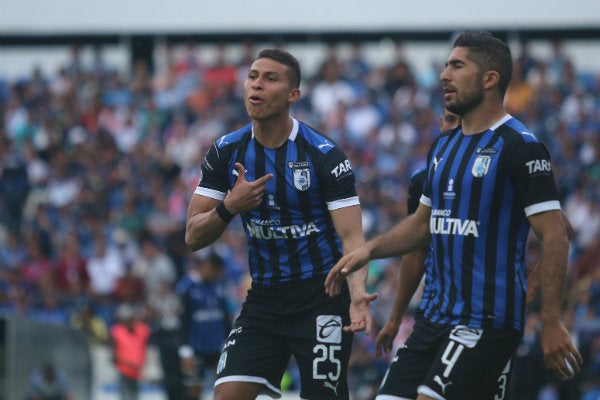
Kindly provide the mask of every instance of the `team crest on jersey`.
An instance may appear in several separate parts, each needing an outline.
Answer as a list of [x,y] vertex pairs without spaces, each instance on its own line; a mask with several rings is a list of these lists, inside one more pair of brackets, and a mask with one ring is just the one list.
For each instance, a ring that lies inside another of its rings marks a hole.
[[311,184],[310,173],[310,162],[305,161],[303,162],[295,162],[289,161],[287,166],[293,170],[293,180],[295,188],[301,191],[304,191],[308,190]]
[[299,169],[293,168],[293,179],[295,188],[301,191],[305,191],[309,188],[311,183],[310,176],[310,169],[306,168]]
[[491,156],[487,155],[479,155],[475,160],[474,164],[472,168],[472,173],[474,177],[482,177],[488,173],[489,167],[491,163]]

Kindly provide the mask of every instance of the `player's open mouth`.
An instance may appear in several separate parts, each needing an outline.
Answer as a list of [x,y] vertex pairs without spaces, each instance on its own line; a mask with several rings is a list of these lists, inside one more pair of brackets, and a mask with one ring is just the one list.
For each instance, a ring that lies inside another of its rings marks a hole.
[[258,104],[264,102],[264,99],[258,96],[250,96],[248,99],[249,102],[253,104]]

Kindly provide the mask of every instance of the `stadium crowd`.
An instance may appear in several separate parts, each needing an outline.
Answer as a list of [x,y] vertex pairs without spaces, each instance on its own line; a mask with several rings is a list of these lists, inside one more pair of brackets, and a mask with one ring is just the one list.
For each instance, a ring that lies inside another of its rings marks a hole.
[[[49,75],[36,68],[26,78],[0,81],[0,315],[18,314],[50,323],[68,324],[84,331],[93,343],[105,345],[117,305],[124,303],[137,305],[143,319],[155,330],[176,328],[179,309],[174,287],[199,257],[188,250],[183,241],[188,200],[197,185],[202,158],[214,139],[247,123],[240,88],[256,46],[247,42],[236,59],[228,59],[227,44],[220,45],[213,60],[207,63],[197,45],[169,46],[153,68],[139,61],[128,72],[105,65],[100,51],[92,63],[83,63],[79,47],[74,45],[62,68]],[[559,42],[554,42],[552,55],[543,59],[532,54],[526,42],[515,48],[514,75],[506,97],[506,110],[526,123],[549,147],[565,213],[576,231],[571,247],[564,318],[568,322],[585,361],[582,372],[572,381],[557,381],[543,368],[537,332],[539,327],[538,303],[531,304],[525,335],[517,353],[512,385],[513,399],[598,399],[600,395],[600,71],[579,71]],[[338,142],[351,159],[363,210],[363,225],[367,238],[385,231],[406,214],[406,191],[410,174],[425,162],[427,148],[439,131],[442,93],[438,80],[414,69],[398,43],[395,59],[388,65],[376,65],[366,57],[361,44],[355,42],[345,57],[331,44],[316,72],[302,78],[302,99],[294,107],[294,114]],[[232,314],[237,314],[249,283],[244,236],[238,218],[211,250],[223,260]],[[374,335],[357,334],[351,361],[350,382],[354,400],[371,399],[390,360],[374,357]],[[378,260],[370,264],[369,290],[381,294],[371,309],[377,325],[384,325],[393,302],[398,259]],[[406,317],[397,340],[400,345],[412,324],[410,315]],[[529,244],[528,265],[535,265],[537,244],[533,238]],[[293,367],[290,386],[294,386]]]

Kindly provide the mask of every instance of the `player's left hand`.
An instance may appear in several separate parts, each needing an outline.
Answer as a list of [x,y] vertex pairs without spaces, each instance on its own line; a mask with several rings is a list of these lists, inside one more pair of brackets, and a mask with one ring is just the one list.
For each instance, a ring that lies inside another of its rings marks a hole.
[[555,373],[555,375],[561,379],[569,379],[574,377],[576,373],[580,372],[580,366],[583,362],[582,356],[572,342],[569,332],[561,321],[547,323],[542,322],[541,337],[541,345],[543,353],[545,365]]
[[350,306],[350,317],[351,321],[350,325],[343,328],[346,332],[354,332],[365,331],[366,335],[370,333],[372,328],[372,319],[370,309],[370,302],[378,298],[378,293],[370,294],[364,292],[361,294],[355,294],[352,298]]

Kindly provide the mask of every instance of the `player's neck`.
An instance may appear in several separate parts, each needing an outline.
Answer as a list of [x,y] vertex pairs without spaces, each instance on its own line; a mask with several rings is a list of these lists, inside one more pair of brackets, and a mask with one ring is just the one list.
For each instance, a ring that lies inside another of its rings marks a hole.
[[493,102],[494,103],[486,102],[482,102],[481,104],[463,116],[461,122],[462,134],[469,135],[477,134],[485,131],[495,124],[507,114],[501,103]]
[[270,119],[261,121],[253,120],[252,124],[252,128],[255,139],[265,147],[274,149],[279,147],[287,141],[293,128],[293,119],[287,114],[282,118]]

